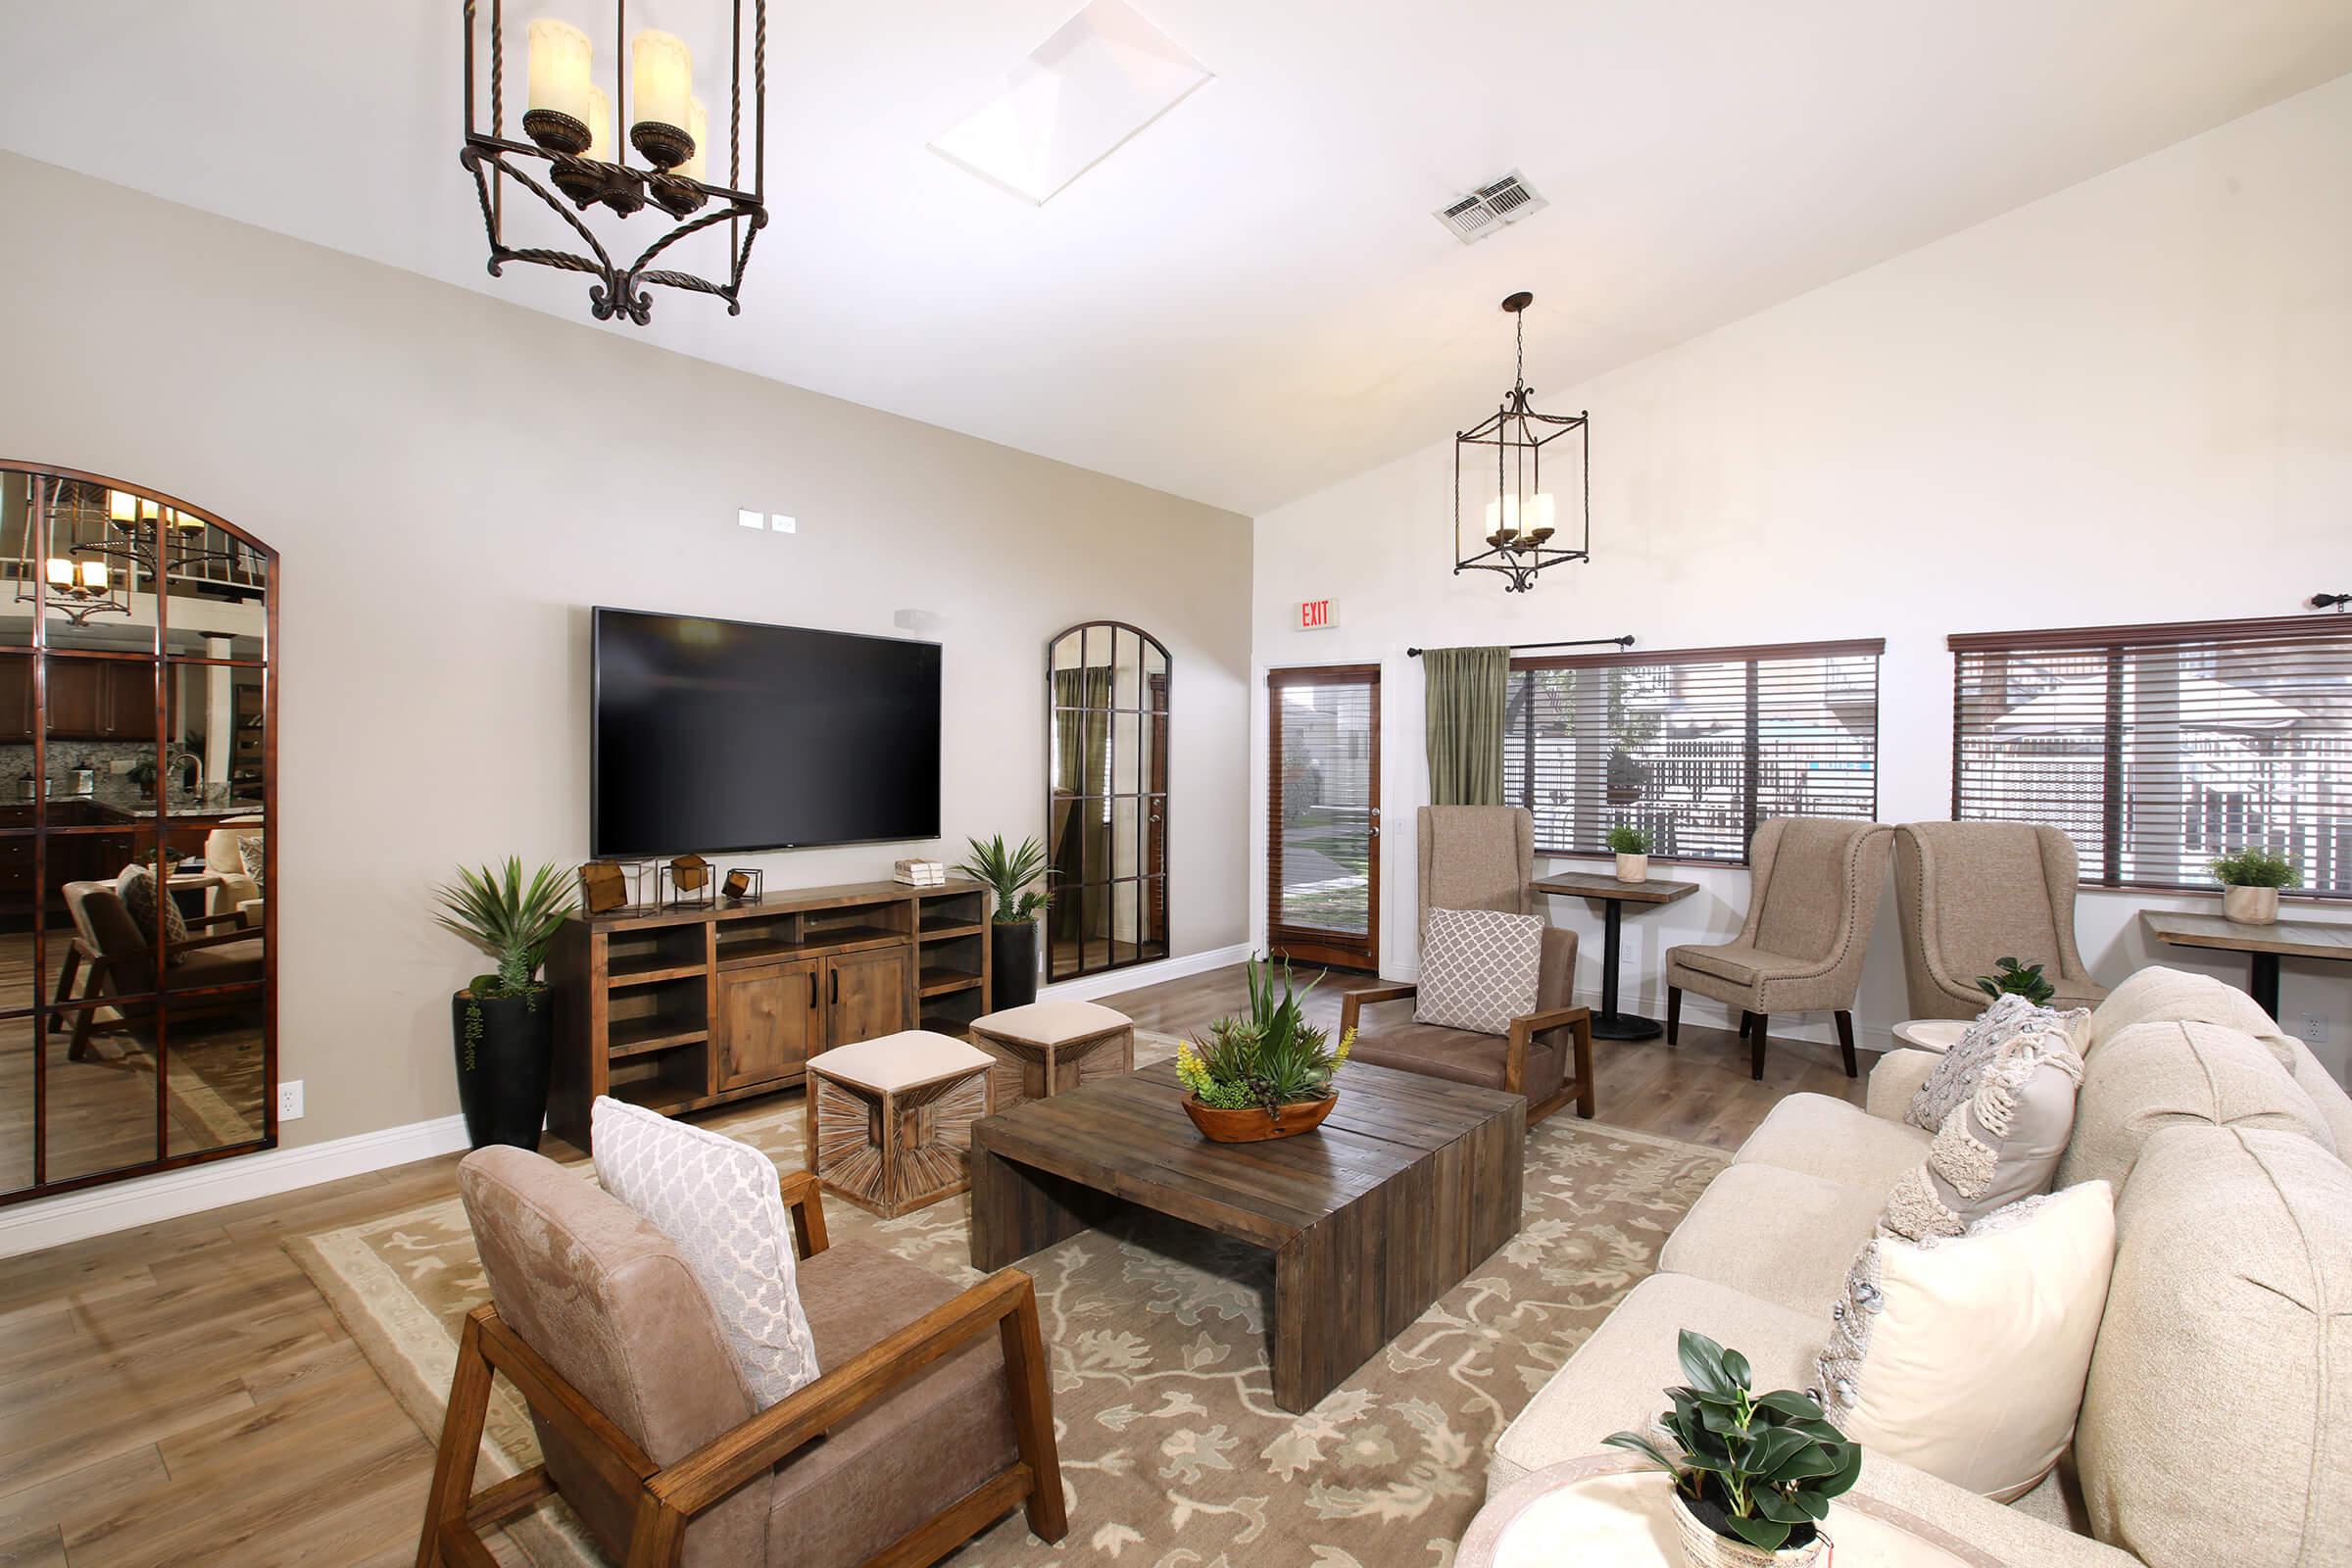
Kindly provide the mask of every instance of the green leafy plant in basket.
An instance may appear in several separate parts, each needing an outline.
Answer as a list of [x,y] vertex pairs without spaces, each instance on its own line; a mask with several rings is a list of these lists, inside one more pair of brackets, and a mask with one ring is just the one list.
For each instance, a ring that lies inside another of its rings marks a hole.
[[1298,991],[1289,962],[1282,963],[1278,994],[1272,964],[1253,958],[1247,964],[1250,1001],[1249,1012],[1219,1019],[1210,1026],[1205,1040],[1188,1041],[1179,1047],[1176,1072],[1188,1091],[1205,1107],[1230,1110],[1259,1106],[1276,1118],[1282,1106],[1323,1100],[1331,1093],[1331,1077],[1348,1056],[1355,1038],[1351,1030],[1332,1046],[1328,1030],[1305,1023],[1300,1003],[1320,979]]
[[1990,998],[1997,999],[2004,995],[2020,995],[2036,1005],[2045,1004],[2055,994],[2055,987],[2045,978],[2042,964],[2022,965],[2014,956],[2005,956],[1997,960],[1993,974],[1977,978],[1978,988]]
[[1814,1542],[1831,1500],[1853,1487],[1862,1462],[1862,1448],[1844,1438],[1813,1398],[1791,1390],[1753,1395],[1746,1357],[1686,1329],[1678,1337],[1678,1358],[1689,1384],[1665,1390],[1673,1406],[1658,1418],[1673,1454],[1648,1434],[1621,1430],[1603,1442],[1647,1457],[1671,1476],[1677,1503],[1708,1530],[1769,1553],[1806,1547]]

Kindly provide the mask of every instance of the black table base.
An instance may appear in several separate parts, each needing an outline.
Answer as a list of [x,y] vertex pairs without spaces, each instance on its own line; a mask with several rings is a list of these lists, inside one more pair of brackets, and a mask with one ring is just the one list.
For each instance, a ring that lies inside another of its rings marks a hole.
[[1604,951],[1602,962],[1601,1007],[1591,1018],[1591,1033],[1595,1040],[1636,1041],[1657,1038],[1664,1032],[1660,1022],[1641,1015],[1622,1012],[1618,1010],[1622,902],[1611,898],[1604,903]]

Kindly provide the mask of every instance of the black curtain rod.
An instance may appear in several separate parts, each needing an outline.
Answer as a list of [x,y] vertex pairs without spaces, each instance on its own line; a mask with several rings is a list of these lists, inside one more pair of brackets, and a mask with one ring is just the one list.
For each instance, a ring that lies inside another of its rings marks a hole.
[[[1510,652],[1516,652],[1584,646],[1612,645],[1622,648],[1631,647],[1636,640],[1631,634],[1617,637],[1558,641],[1514,645],[1508,645]],[[1418,647],[1409,647],[1406,651],[1408,657],[1419,657],[1426,651]]]

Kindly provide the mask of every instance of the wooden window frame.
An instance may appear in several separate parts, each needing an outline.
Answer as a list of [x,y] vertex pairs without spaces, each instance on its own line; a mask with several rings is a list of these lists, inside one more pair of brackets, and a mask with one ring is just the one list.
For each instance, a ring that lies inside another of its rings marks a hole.
[[[1738,858],[1653,854],[1648,858],[1657,863],[1744,868],[1759,820],[1758,784],[1761,748],[1757,664],[1804,659],[1871,659],[1872,666],[1870,801],[1867,814],[1856,820],[1874,820],[1878,813],[1881,781],[1879,766],[1881,665],[1886,647],[1885,638],[1860,638],[1657,651],[1622,650],[1595,654],[1516,656],[1508,662],[1511,674],[1539,670],[1743,663],[1747,665],[1742,846]],[[1613,858],[1609,851],[1554,847],[1538,842],[1534,853],[1550,858],[1599,860]],[[1532,796],[1534,771],[1531,759],[1521,766]],[[1532,798],[1505,802],[1533,810]],[[1532,749],[1532,728],[1526,739]]]
[[[2352,616],[2308,614],[1949,634],[1946,645],[1953,658],[1952,743],[1950,765],[1950,813],[1953,820],[2034,819],[1964,816],[1963,744],[1968,733],[1964,721],[1968,655],[2107,654],[2111,671],[2121,671],[2127,651],[2145,648],[2273,644],[2291,645],[2302,641],[2352,640]],[[2082,857],[2078,854],[2078,888],[2095,891],[2181,893],[2214,891],[2213,881],[2174,882],[2124,876],[2123,812],[2127,795],[2121,682],[2111,680],[2105,717],[2101,811],[2100,876],[2081,875]],[[2352,889],[2282,889],[2287,897],[2333,902],[2352,900]]]

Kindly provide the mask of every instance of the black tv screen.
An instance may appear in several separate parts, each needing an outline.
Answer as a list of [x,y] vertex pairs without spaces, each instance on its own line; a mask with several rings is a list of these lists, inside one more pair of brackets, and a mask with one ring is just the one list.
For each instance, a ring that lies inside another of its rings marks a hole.
[[592,854],[599,858],[652,857],[687,852],[723,852],[936,837],[940,831],[941,653],[937,644],[768,625],[649,613],[599,607],[593,615]]

